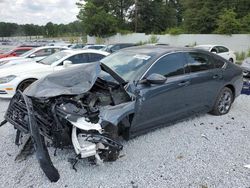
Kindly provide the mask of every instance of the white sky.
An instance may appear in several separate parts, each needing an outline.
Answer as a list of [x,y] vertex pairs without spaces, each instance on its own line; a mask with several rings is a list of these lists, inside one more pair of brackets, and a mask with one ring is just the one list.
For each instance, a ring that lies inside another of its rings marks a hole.
[[21,24],[31,23],[40,25],[44,25],[48,22],[59,23],[68,23],[77,20],[76,15],[78,14],[79,10],[76,5],[76,0],[0,0],[0,22],[11,22]]

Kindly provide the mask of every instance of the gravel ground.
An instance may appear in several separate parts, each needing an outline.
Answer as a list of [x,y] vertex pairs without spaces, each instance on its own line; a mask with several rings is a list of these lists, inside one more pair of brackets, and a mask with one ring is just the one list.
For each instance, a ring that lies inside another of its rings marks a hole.
[[[123,157],[115,162],[109,163],[105,163],[99,166],[90,165],[86,160],[81,160],[78,164],[76,173],[72,168],[71,164],[67,162],[68,158],[74,156],[73,150],[59,150],[56,157],[51,156],[54,164],[60,172],[61,178],[57,183],[50,183],[41,170],[34,155],[22,162],[15,162],[14,159],[20,149],[14,145],[15,133],[12,126],[8,124],[0,128],[0,183],[0,187],[109,187],[199,187],[204,188],[208,187],[221,188],[233,187],[242,188],[250,188],[250,169],[243,166],[250,164],[250,126],[249,122],[250,96],[240,96],[235,102],[229,114],[220,117],[204,114],[164,128],[162,128],[124,143]],[[5,100],[0,100],[0,120],[3,120],[3,115],[9,102]],[[53,151],[51,147],[50,151],[52,156]]]

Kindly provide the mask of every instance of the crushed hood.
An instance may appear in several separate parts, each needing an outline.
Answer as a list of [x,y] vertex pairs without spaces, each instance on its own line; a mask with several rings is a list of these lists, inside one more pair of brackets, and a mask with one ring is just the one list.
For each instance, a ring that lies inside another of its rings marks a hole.
[[41,98],[44,97],[54,97],[62,95],[78,95],[86,92],[90,90],[96,81],[97,77],[99,76],[101,71],[101,67],[99,62],[94,62],[96,63],[89,63],[78,66],[77,66],[51,74],[35,82],[29,87],[24,91],[24,94],[31,97]]

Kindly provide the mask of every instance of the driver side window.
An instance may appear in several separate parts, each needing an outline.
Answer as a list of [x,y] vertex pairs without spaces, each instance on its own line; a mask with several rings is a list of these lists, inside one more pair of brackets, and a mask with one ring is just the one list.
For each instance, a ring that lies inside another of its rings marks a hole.
[[184,70],[185,58],[183,54],[184,53],[175,53],[173,54],[167,55],[158,60],[148,72],[146,76],[146,77],[154,73],[160,74],[166,77],[175,76],[184,74]]

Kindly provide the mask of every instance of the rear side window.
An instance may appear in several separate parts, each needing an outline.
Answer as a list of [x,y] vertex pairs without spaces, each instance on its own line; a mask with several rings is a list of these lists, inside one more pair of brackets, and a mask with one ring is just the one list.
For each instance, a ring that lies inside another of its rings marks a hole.
[[215,68],[222,68],[225,63],[224,61],[219,59],[215,59],[214,63],[215,62],[214,64]]
[[148,76],[151,74],[155,73],[160,74],[166,77],[175,76],[184,74],[184,70],[185,58],[183,53],[175,53],[163,57],[156,62],[148,72],[147,75]]
[[111,50],[114,51],[120,50],[120,46],[118,45],[116,45],[112,47]]
[[46,49],[42,49],[36,52],[35,53],[36,58],[37,57],[48,56],[56,52],[59,52],[61,50],[57,48],[48,48]]
[[93,53],[89,53],[89,61],[92,62],[100,61],[101,59],[105,57],[104,55],[100,54]]
[[218,51],[217,53],[224,53],[229,51],[230,50],[225,47],[221,46],[218,46],[216,47]]
[[87,63],[89,62],[88,55],[89,54],[84,53],[86,54],[78,54],[71,57],[66,60],[68,60],[72,62],[72,64],[76,64]]
[[213,62],[211,61],[211,57],[208,55],[203,53],[195,52],[191,52],[187,53],[187,62],[188,60],[187,68],[189,71],[190,72],[194,72],[205,71],[214,68]]

